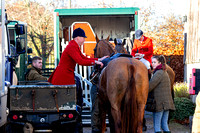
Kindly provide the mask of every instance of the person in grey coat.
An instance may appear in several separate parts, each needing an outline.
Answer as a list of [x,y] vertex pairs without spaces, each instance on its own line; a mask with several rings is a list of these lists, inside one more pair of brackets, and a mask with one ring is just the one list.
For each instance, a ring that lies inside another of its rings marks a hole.
[[[168,75],[166,71],[166,60],[164,56],[162,55],[160,56],[156,56],[152,57],[152,65],[154,70],[152,78],[150,79],[149,88],[149,92],[153,91],[155,102],[156,100],[156,110],[153,114],[154,129],[155,133],[161,133],[162,131],[163,129],[164,133],[170,133],[170,131],[168,125],[169,110],[175,110],[175,108],[172,97],[171,93],[170,84],[170,80]],[[161,129],[162,127],[162,130]]]

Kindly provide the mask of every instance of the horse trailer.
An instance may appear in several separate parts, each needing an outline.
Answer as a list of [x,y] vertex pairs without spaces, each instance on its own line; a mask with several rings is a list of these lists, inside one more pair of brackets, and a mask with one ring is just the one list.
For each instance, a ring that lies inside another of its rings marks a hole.
[[79,27],[85,30],[87,38],[86,37],[85,43],[83,48],[83,52],[87,55],[92,57],[94,56],[89,49],[93,49],[95,46],[96,42],[94,43],[88,43],[96,41],[95,39],[96,33],[101,39],[105,38],[110,37],[110,40],[114,40],[114,38],[118,38],[122,39],[127,37],[132,38],[134,33],[138,28],[138,14],[139,8],[135,7],[130,7],[128,8],[100,8],[68,9],[56,9],[54,12],[54,48],[55,60],[55,64],[57,67],[62,51],[60,50],[65,48],[60,44],[63,42],[67,44],[71,39],[72,41],[72,34],[74,29]]
[[[85,40],[84,44],[81,48],[82,52],[87,56],[94,57],[94,53],[93,49],[95,48],[96,44],[96,34],[100,39],[104,39],[110,36],[110,42],[114,45],[114,38],[122,39],[126,38],[127,42],[126,45],[127,51],[131,51],[132,47],[131,39],[133,41],[135,32],[138,28],[138,14],[139,8],[135,7],[127,7],[125,8],[89,8],[79,9],[81,8],[73,9],[56,9],[54,12],[54,46],[55,68],[58,64],[63,50],[64,50],[68,43],[72,38],[73,30],[79,27],[85,31],[87,37]],[[91,67],[81,66],[77,65],[75,74],[82,80],[84,102],[86,106],[91,107],[90,90],[92,85],[89,80],[89,76],[91,71]]]

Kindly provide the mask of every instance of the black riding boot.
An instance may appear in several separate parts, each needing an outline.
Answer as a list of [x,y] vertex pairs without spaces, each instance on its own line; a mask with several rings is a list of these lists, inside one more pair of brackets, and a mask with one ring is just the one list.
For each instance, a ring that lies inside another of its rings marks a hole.
[[163,133],[161,131],[159,132],[154,132],[157,133]]
[[171,131],[165,131],[162,133],[171,133]]

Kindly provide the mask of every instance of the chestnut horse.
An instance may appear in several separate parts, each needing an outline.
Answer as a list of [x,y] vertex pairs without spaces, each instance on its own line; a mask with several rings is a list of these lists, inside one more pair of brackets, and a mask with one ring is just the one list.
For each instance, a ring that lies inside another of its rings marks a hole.
[[[145,105],[147,100],[149,83],[148,80],[148,72],[144,64],[137,59],[131,58],[119,57],[121,58],[114,59],[109,63],[107,67],[103,70],[100,77],[99,88],[99,97],[100,105],[99,103],[101,128],[104,133],[106,125],[105,124],[106,112],[108,112],[109,116],[110,129],[112,133],[134,133],[138,132],[141,133],[143,125],[142,125],[144,114]],[[109,55],[116,52],[113,45],[109,43],[107,38],[106,40],[102,40],[98,41],[97,50],[96,48],[95,56],[98,57],[103,53],[106,55]],[[98,47],[98,45],[104,47]]]
[[[113,41],[115,42],[115,48],[109,41],[109,37],[108,35],[107,39],[99,40],[98,36],[96,34],[96,41],[98,45],[96,47],[95,56],[96,58],[100,58],[107,55],[115,54],[120,51],[122,51],[119,53],[127,53],[126,48],[125,50],[123,46],[125,42],[124,40],[122,44],[122,45],[117,44],[117,41]],[[168,65],[167,66],[167,72],[169,76],[171,83],[171,88],[172,96],[174,99],[174,92],[173,87],[175,79],[175,73],[172,68]],[[120,50],[121,49],[123,50]]]
[[111,61],[107,66],[102,72],[100,77],[99,88],[99,98],[100,102],[99,106],[100,112],[100,119],[102,131],[104,133],[106,125],[105,126],[106,111],[109,114],[110,130],[113,133],[138,133],[136,132],[142,133],[142,129],[143,125],[142,125],[144,114],[145,105],[147,100],[149,83],[148,80],[148,72],[145,65],[140,61],[133,58],[120,57]]

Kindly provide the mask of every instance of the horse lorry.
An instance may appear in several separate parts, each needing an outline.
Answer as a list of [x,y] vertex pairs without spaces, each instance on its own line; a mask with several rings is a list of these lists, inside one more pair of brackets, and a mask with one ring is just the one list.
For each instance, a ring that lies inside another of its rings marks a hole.
[[[134,34],[138,27],[138,14],[139,8],[135,7],[128,7],[126,8],[94,8],[60,9],[54,9],[54,49],[55,67],[57,66],[60,60],[61,55],[63,51],[69,42],[72,38],[73,30],[80,27],[85,31],[87,38],[85,38],[84,44],[81,48],[82,52],[87,56],[94,57],[94,49],[96,45],[96,35],[101,39],[106,39],[109,35],[110,39],[110,43],[114,44],[114,38],[122,39],[126,38],[128,40],[126,47],[130,53],[132,47],[131,40],[134,39]],[[84,109],[91,109],[92,104],[90,99],[90,91],[92,84],[90,81],[89,76],[91,72],[91,67],[82,66],[76,65],[75,75],[79,77],[81,80],[83,91],[84,111],[86,111],[86,117],[90,117],[89,116],[90,111]],[[83,124],[90,125],[89,118],[85,120],[83,115]]]
[[27,71],[27,67],[31,62],[28,55],[31,51],[27,46],[27,24],[22,22],[16,21],[8,21],[6,18],[4,6],[4,1],[2,0],[1,13],[0,36],[0,68],[1,72],[0,77],[0,119],[0,132],[13,133],[19,133],[46,132],[57,132],[61,133],[70,132],[82,132],[81,119],[80,112],[78,112],[79,107],[77,106],[76,93],[76,85],[52,85],[47,82],[42,82],[38,81],[30,82],[25,81],[25,74]]

